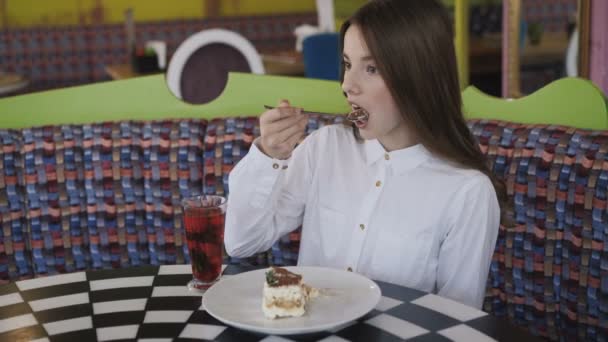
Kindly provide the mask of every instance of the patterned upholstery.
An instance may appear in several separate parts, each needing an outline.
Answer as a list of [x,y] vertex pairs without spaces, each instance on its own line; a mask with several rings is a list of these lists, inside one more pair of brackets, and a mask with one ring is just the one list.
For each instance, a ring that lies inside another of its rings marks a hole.
[[70,125],[22,129],[24,183],[34,271],[36,275],[87,269],[188,262],[180,215],[180,197],[201,192],[202,166],[202,141],[206,123],[200,120],[153,122],[123,122],[88,125]]
[[[259,131],[257,118],[233,118],[211,120],[173,120],[149,122],[128,121],[87,125],[71,125],[0,131],[0,207],[2,230],[0,237],[0,277],[4,280],[85,269],[119,267],[146,264],[188,263],[179,202],[181,197],[194,194],[228,194],[228,175],[233,166],[245,155]],[[529,329],[532,333],[555,340],[602,340],[608,333],[608,260],[605,256],[608,227],[608,131],[595,131],[544,125],[526,125],[495,121],[472,120],[467,123],[490,162],[493,172],[506,181],[513,210],[507,213],[517,223],[512,227],[501,227],[491,267],[484,309]],[[270,251],[245,259],[227,260],[236,263],[289,265],[296,263],[300,236],[298,229],[276,243]],[[334,116],[310,116],[308,133],[326,124],[341,122],[342,118]]]
[[[578,0],[527,0],[522,2],[522,20],[526,21],[528,26],[537,23],[542,25],[544,32],[553,33],[563,33],[568,32],[573,26],[576,20]],[[530,94],[534,92],[553,81],[565,76],[564,62],[566,51],[566,47],[562,51],[564,58],[550,58],[539,64],[522,66],[520,75],[521,79],[521,91],[525,94]]]
[[606,273],[608,261],[604,253],[608,222],[606,194],[608,190],[608,131],[588,131],[565,127],[522,125],[502,122],[470,121],[469,126],[492,163],[494,173],[505,178],[514,209],[515,228],[501,228],[491,268],[487,298],[484,308],[499,316],[505,315],[516,324],[526,326],[532,333],[556,340],[603,340],[608,332],[608,278]]
[[26,206],[24,195],[23,176],[22,142],[17,130],[0,130],[0,221],[2,229],[0,236],[0,283],[10,279],[31,277],[33,273],[30,256],[29,239],[25,214]]
[[568,24],[574,22],[577,10],[578,0],[527,0],[522,2],[522,6],[523,16],[526,21],[530,23],[537,22],[542,23],[545,31],[557,32],[566,31]]
[[[123,24],[75,26],[63,27],[41,27],[0,30],[0,63],[3,71],[21,74],[32,82],[22,93],[108,80],[109,77],[104,70],[104,65],[127,64],[130,60],[126,50],[126,36]],[[294,28],[305,23],[316,25],[317,17],[316,13],[304,13],[266,16],[206,18],[199,20],[182,20],[142,23],[137,23],[136,32],[136,40],[140,45],[149,40],[161,40],[167,42],[167,52],[170,57],[180,44],[191,35],[204,29],[213,28],[224,28],[238,32],[247,38],[260,51],[272,51],[291,49],[295,43]]]
[[[204,139],[204,152],[203,156],[204,164],[204,173],[203,192],[208,195],[213,194],[226,196],[228,193],[228,175],[230,171],[242,157],[246,155],[255,137],[260,135],[258,123],[258,118],[251,117],[249,118],[236,118],[216,119],[211,121],[208,126]],[[246,265],[268,265],[269,253],[259,253],[259,254],[246,259],[235,258],[231,258],[230,262]]]

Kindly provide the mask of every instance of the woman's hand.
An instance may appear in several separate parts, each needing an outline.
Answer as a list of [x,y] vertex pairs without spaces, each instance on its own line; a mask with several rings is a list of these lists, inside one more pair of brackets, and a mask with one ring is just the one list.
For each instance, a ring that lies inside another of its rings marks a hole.
[[276,108],[268,110],[261,115],[260,120],[260,124],[261,138],[258,147],[267,155],[272,158],[279,159],[288,159],[293,151],[296,145],[305,135],[305,131],[308,121],[308,116],[302,113],[302,108],[291,107],[287,100],[282,100]]

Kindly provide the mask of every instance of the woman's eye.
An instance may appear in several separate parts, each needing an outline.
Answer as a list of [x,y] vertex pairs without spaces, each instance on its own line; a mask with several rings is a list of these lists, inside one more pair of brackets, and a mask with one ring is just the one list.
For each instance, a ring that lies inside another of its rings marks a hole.
[[376,67],[372,66],[368,66],[367,68],[367,72],[371,74],[375,74],[377,71]]
[[342,61],[342,64],[345,69],[350,69],[351,64],[350,63],[346,61]]

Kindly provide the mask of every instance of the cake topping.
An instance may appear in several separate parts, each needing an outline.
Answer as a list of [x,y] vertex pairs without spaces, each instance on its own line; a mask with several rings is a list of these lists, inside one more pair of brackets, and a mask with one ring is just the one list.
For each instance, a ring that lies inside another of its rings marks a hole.
[[348,114],[346,118],[350,121],[354,123],[360,122],[361,123],[367,122],[369,118],[369,114],[368,113],[365,109],[361,108],[356,108]]
[[291,272],[283,268],[277,267],[271,267],[271,269],[266,272],[266,281],[269,286],[273,287],[293,285],[297,285],[301,283],[302,276]]

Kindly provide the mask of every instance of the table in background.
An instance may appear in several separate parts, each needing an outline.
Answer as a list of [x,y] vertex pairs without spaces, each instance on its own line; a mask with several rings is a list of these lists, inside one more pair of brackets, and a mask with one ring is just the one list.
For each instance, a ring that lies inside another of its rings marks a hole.
[[20,75],[11,73],[6,73],[0,72],[0,95],[3,95],[18,91],[26,87],[29,83],[27,79]]
[[[262,54],[260,55],[265,69],[265,74],[271,75],[294,76],[304,77],[305,70],[302,57],[300,53],[288,51],[289,52],[282,52]],[[130,64],[117,64],[115,65],[106,65],[104,68],[105,72],[114,80],[118,80],[127,79],[135,77],[144,76],[133,69]]]
[[105,72],[114,80],[119,80],[132,78],[136,77],[145,76],[161,73],[162,72],[155,72],[143,74],[138,72],[134,70],[131,64],[119,64],[115,65],[108,65],[104,66]]
[[104,66],[105,72],[114,80],[118,80],[127,79],[140,76],[142,76],[133,70],[132,66],[129,64],[120,64],[116,65],[108,65]]
[[304,76],[305,72],[303,57],[301,53],[294,50],[292,51],[284,51],[263,53],[260,55],[265,69],[265,73],[272,75],[295,76]]
[[[201,295],[187,290],[186,284],[191,278],[191,265],[171,265],[79,272],[16,282],[0,287],[0,341],[15,341],[41,339],[53,341],[93,341],[97,340],[162,338],[167,339],[195,339],[229,341],[259,341],[265,336],[226,326],[201,309]],[[476,309],[431,294],[378,281],[383,296],[377,307],[359,320],[333,330],[310,335],[284,336],[285,340],[319,340],[327,338],[336,341],[393,341],[410,338],[420,341],[446,341],[450,339],[458,341],[520,341],[537,340],[519,328]],[[224,277],[254,269],[228,265]]]

